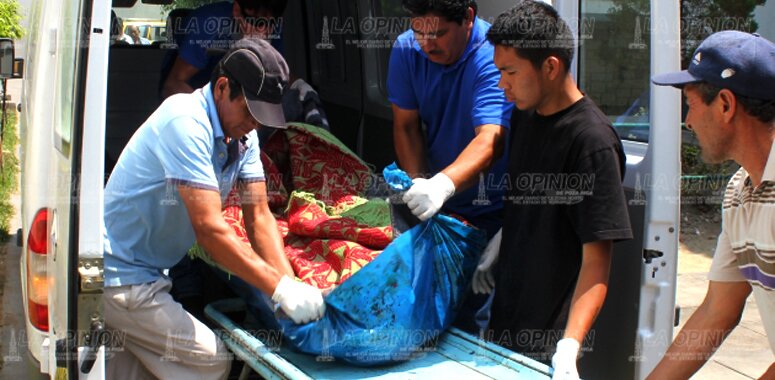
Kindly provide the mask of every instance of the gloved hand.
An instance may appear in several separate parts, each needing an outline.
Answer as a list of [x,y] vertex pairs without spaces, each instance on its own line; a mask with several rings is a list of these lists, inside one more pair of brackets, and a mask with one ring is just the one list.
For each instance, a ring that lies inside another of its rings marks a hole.
[[429,219],[438,212],[446,200],[447,200],[455,193],[455,186],[451,179],[446,175],[442,173],[438,173],[430,179],[418,178],[414,179],[412,187],[405,193],[402,199],[406,202],[412,213],[422,221]]
[[279,303],[282,309],[295,323],[300,324],[309,322],[321,318],[325,311],[325,305],[320,290],[306,284],[294,280],[287,276],[283,276],[276,287],[272,299],[274,302]]
[[475,294],[487,294],[491,293],[494,287],[495,283],[492,271],[493,265],[497,262],[502,238],[502,227],[490,240],[483,252],[480,258],[479,263],[474,274],[472,282],[472,288]]
[[578,380],[579,376],[576,364],[577,357],[580,347],[580,343],[572,338],[564,338],[557,343],[556,351],[552,358],[552,366],[554,370],[552,380]]

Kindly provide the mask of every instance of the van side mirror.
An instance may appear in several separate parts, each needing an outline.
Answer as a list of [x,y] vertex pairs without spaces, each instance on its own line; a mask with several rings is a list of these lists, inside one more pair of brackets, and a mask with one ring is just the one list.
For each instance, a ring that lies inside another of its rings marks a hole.
[[13,78],[18,79],[19,79],[23,78],[24,68],[24,59],[20,58],[16,58],[14,59],[13,72]]
[[0,38],[0,79],[14,78],[15,55],[14,44],[12,39],[6,38]]

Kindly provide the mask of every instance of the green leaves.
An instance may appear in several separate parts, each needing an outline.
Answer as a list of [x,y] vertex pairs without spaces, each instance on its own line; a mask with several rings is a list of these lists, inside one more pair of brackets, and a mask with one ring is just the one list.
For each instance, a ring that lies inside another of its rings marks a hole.
[[24,29],[21,25],[21,8],[17,0],[0,0],[0,37],[5,38],[20,39],[26,33]]

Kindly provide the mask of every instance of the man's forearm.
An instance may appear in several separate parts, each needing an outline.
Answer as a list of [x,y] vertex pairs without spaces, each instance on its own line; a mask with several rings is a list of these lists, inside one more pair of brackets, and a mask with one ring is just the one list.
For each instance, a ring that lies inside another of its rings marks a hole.
[[599,241],[585,244],[584,248],[582,265],[574,292],[565,332],[563,338],[572,338],[581,344],[594,322],[605,300],[607,289],[610,265],[611,249],[612,245],[611,241]]
[[708,287],[708,291],[702,303],[690,318],[676,337],[665,355],[647,379],[667,379],[688,378],[698,370],[710,357],[740,320],[746,300],[751,291],[751,287],[746,281],[730,282],[722,282],[711,280]]
[[422,177],[426,177],[429,175],[426,163],[426,151],[424,137],[420,128],[398,127],[397,125],[394,129],[394,139],[396,154],[401,167],[411,178]]
[[214,221],[211,226],[200,228],[197,237],[197,241],[210,255],[214,261],[238,277],[249,283],[266,294],[271,296],[282,275],[282,273],[270,265],[252,251],[248,246],[241,242],[234,232],[225,221],[221,220],[220,223]]
[[277,227],[276,221],[271,214],[260,213],[256,215],[252,221],[245,219],[246,232],[253,248],[264,261],[282,274],[294,278],[295,275],[289,261],[284,252],[283,241]]
[[737,320],[713,314],[704,302],[692,315],[668,349],[661,361],[647,379],[687,379],[703,366],[721,344],[726,337],[737,324]]
[[453,182],[457,191],[463,190],[479,182],[479,174],[487,171],[502,156],[504,141],[504,128],[498,125],[485,125],[478,128],[479,132],[460,154],[453,163],[443,170],[443,173],[447,175]]

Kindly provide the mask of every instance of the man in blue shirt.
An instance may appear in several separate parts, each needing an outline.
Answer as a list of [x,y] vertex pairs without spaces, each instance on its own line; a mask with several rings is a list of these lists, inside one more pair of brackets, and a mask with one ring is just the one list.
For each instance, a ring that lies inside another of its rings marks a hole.
[[176,55],[171,56],[163,69],[162,98],[178,93],[190,93],[208,82],[211,72],[222,56],[208,54],[208,49],[227,51],[235,41],[243,37],[255,37],[271,40],[274,46],[279,49],[280,40],[279,35],[283,13],[287,4],[287,0],[237,0],[233,2],[226,1],[205,5],[196,9],[179,25],[173,25],[174,31],[171,32],[184,34]]
[[[168,98],[136,132],[122,154],[107,184],[105,195],[105,275],[104,308],[107,328],[125,333],[125,345],[108,363],[108,378],[226,378],[230,362],[222,342],[205,325],[185,311],[168,293],[172,283],[162,272],[178,262],[196,239],[219,265],[267,294],[298,324],[322,317],[325,307],[319,290],[294,280],[294,274],[284,253],[282,240],[267,204],[264,171],[260,160],[256,129],[265,126],[283,128],[285,121],[280,103],[283,87],[288,81],[288,67],[278,52],[263,40],[240,40],[217,65],[209,84],[191,94],[181,94]],[[221,204],[236,181],[239,185],[245,224],[252,247],[242,244],[221,214]]]
[[[393,111],[395,148],[400,165],[413,179],[414,185],[406,192],[404,199],[414,215],[425,221],[441,210],[461,215],[476,226],[485,229],[491,238],[500,227],[503,191],[499,186],[506,169],[506,139],[512,107],[497,86],[499,74],[492,60],[493,46],[484,38],[490,25],[476,16],[477,4],[472,0],[438,2],[426,0],[403,0],[403,6],[411,15],[411,29],[398,37],[391,54],[387,81],[389,97]],[[458,326],[474,332],[472,305],[461,311]]]

